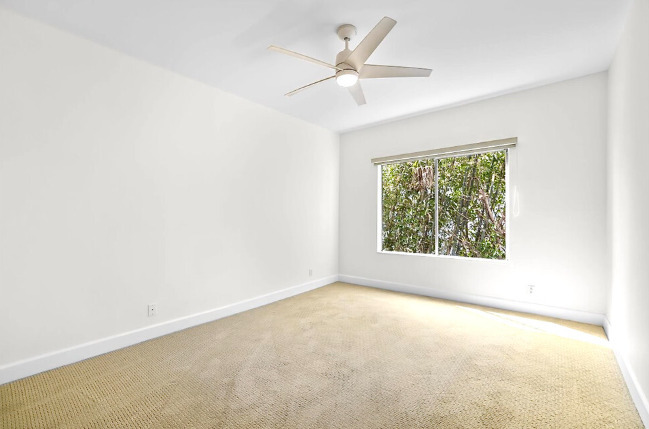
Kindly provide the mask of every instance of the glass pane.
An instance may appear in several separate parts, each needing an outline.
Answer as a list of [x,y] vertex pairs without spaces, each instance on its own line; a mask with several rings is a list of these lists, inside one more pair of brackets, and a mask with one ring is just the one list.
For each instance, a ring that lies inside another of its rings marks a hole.
[[412,162],[382,165],[382,249],[386,251],[395,251],[413,253],[435,253],[435,160],[420,160]]
[[442,159],[438,160],[439,179],[439,254],[496,259],[505,259],[505,234],[506,224],[505,219],[506,189],[505,181],[506,151],[488,153]]

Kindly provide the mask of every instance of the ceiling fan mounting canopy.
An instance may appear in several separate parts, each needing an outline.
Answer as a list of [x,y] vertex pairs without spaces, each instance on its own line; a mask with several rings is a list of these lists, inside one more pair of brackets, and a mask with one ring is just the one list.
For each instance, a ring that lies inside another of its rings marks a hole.
[[344,41],[350,41],[357,33],[356,27],[354,25],[350,24],[343,24],[338,27],[336,32],[339,38]]
[[349,50],[349,42],[356,33],[356,27],[350,24],[344,24],[338,27],[336,31],[339,38],[345,42],[345,48],[336,55],[335,65],[286,49],[271,45],[268,49],[289,55],[335,70],[335,74],[292,91],[284,95],[291,96],[305,89],[334,78],[339,86],[347,88],[358,105],[362,105],[366,103],[359,79],[402,77],[428,77],[432,70],[423,68],[378,65],[366,64],[366,61],[396,24],[396,21],[388,17],[384,17],[353,50]]

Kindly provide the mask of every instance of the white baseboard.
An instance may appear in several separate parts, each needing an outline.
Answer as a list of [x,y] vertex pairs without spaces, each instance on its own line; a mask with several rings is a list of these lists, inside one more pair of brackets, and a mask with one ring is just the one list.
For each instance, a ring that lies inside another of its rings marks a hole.
[[612,335],[611,331],[611,327],[609,319],[605,315],[604,320],[604,321],[602,325],[605,332],[609,340],[610,343],[611,341],[611,335]]
[[215,320],[258,307],[312,290],[334,282],[338,280],[338,275],[333,275],[310,282],[277,291],[214,309],[164,322],[97,340],[23,360],[0,366],[0,385],[42,372],[83,360],[158,337],[164,335]]
[[603,314],[594,313],[515,301],[469,294],[458,292],[451,292],[425,287],[365,278],[341,274],[338,281],[354,284],[373,287],[387,290],[431,297],[508,310],[529,313],[602,326],[605,318]]
[[627,386],[627,387],[645,427],[649,428],[649,401],[646,394],[643,390],[632,367],[629,363],[618,341],[616,341],[616,333],[607,317],[603,325],[606,333]]

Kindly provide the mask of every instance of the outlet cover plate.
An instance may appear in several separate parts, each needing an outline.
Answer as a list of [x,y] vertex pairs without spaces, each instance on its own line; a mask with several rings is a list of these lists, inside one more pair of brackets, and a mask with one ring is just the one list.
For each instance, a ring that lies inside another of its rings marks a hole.
[[148,317],[152,317],[156,316],[158,311],[157,304],[149,304],[147,308],[148,308]]

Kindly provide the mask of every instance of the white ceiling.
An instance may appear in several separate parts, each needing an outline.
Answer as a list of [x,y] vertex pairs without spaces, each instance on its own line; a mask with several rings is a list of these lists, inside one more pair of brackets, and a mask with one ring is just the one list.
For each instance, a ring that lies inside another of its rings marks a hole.
[[[0,0],[0,5],[144,60],[280,111],[340,132],[425,111],[606,70],[611,62],[631,0],[330,0],[114,0],[97,1],[76,0]],[[338,25],[349,22],[358,28],[358,37],[350,43],[352,49],[383,16],[393,17],[398,23],[367,62],[371,63],[433,68],[431,78],[381,79],[362,81],[368,105],[357,106],[349,94],[332,80],[289,98],[283,93],[332,74],[329,69],[267,50],[272,43],[331,63],[343,45],[334,32]]]

